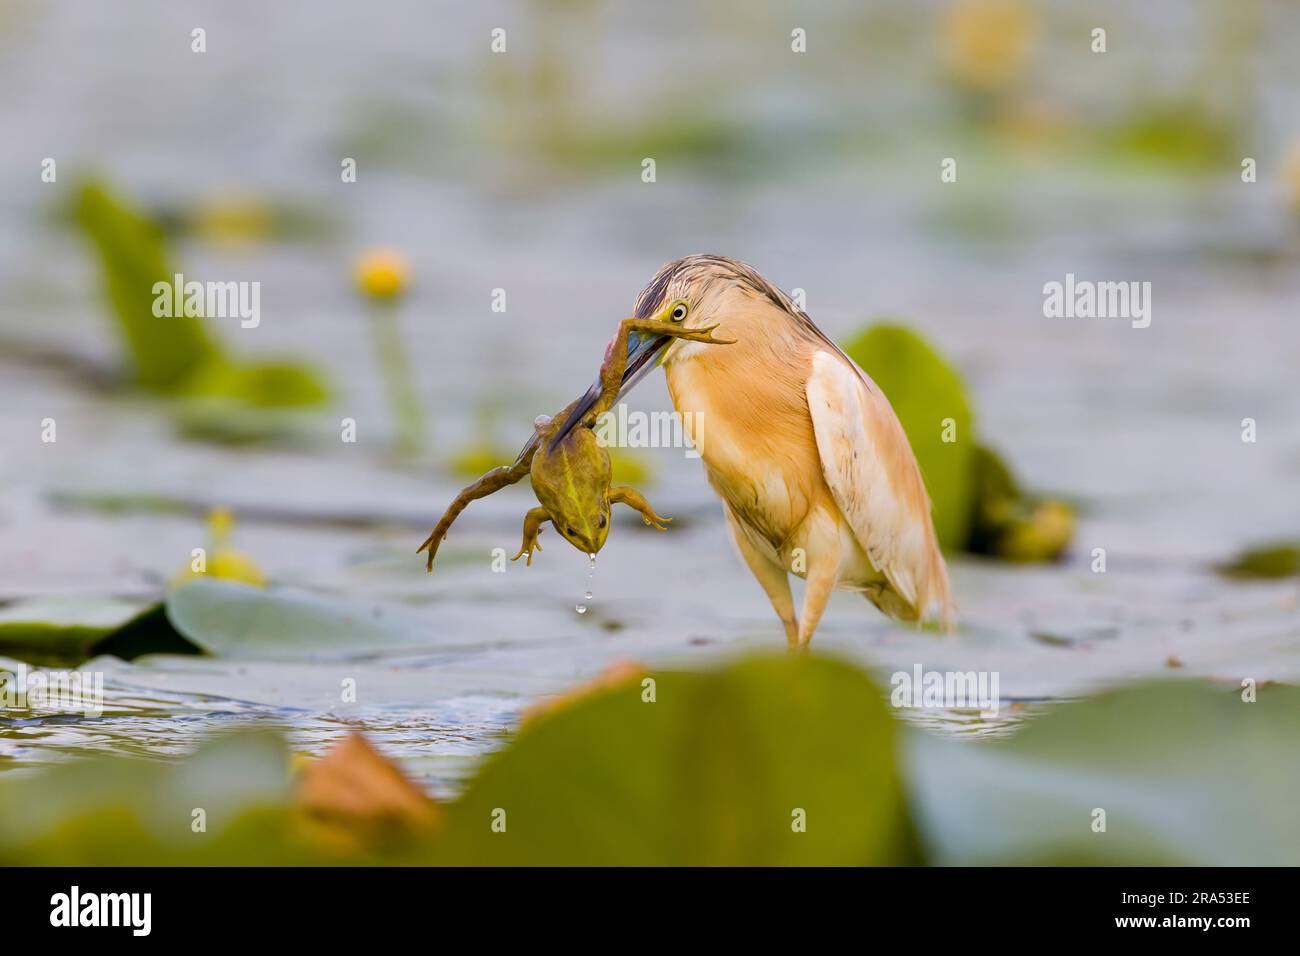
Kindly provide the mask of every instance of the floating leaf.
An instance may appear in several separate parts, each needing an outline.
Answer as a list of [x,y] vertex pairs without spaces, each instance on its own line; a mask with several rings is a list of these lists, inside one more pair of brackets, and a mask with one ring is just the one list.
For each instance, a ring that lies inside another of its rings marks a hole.
[[17,602],[0,608],[0,655],[16,657],[28,662],[48,665],[78,663],[90,655],[91,647],[141,613],[140,604],[102,598],[52,598]]
[[181,585],[168,596],[166,604],[168,618],[180,634],[213,655],[248,660],[289,660],[361,658],[402,650],[445,646],[441,637],[429,629],[429,623],[400,608],[323,597],[306,592],[259,588],[236,582],[204,578]]
[[1300,575],[1300,544],[1293,542],[1275,542],[1245,550],[1230,561],[1217,567],[1218,572],[1228,577],[1246,579],[1276,579]]
[[88,656],[107,654],[129,661],[148,654],[165,654],[196,655],[204,653],[202,649],[182,636],[170,623],[163,604],[158,602],[95,642],[89,650]]

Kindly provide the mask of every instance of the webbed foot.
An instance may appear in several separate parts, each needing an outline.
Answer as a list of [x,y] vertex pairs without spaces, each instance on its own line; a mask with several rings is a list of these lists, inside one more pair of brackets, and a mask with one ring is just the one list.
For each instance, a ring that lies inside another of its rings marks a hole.
[[642,516],[646,525],[654,527],[659,530],[667,530],[667,524],[673,519],[657,515],[647,500],[636,490],[627,486],[611,488],[608,497],[611,503],[621,502],[637,510]]
[[542,551],[539,540],[539,536],[544,522],[551,519],[549,514],[542,506],[530,510],[524,517],[523,538],[520,550],[512,559],[512,561],[518,560],[521,556],[526,556],[526,566],[531,566],[533,553]]

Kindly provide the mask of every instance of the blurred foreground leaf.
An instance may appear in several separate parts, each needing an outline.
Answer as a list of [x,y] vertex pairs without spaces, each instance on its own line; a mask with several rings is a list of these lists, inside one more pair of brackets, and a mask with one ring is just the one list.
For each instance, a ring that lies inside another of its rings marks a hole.
[[884,864],[913,862],[912,838],[894,760],[895,724],[883,706],[880,691],[862,671],[827,658],[753,658],[710,673],[663,673],[653,676],[653,702],[646,702],[649,687],[636,677],[531,722],[510,748],[488,760],[463,797],[451,807],[436,859],[451,864],[544,865],[643,865]]
[[320,862],[307,846],[298,842],[287,826],[289,783],[287,752],[279,736],[253,730],[205,742],[193,756],[174,764],[119,757],[98,757],[72,761],[31,776],[0,778],[0,865],[246,865]]
[[176,765],[117,757],[76,760],[30,775],[0,774],[0,864],[241,864],[396,861],[478,865],[900,864],[924,861],[941,864],[1087,864],[1296,865],[1300,860],[1300,763],[1293,754],[1300,731],[1300,687],[1238,687],[1186,681],[1151,682],[1052,707],[1007,737],[969,740],[906,727],[887,709],[881,687],[849,664],[821,658],[759,657],[707,672],[645,674],[630,666],[572,694],[530,722],[506,749],[489,758],[445,815],[389,761],[357,736],[306,768],[291,794],[287,752],[279,737],[256,732],[216,738]]
[[[960,865],[1034,863],[1111,865],[1297,865],[1300,861],[1300,814],[1296,810],[1300,771],[1295,749],[1300,738],[1300,688],[1279,685],[1259,689],[1256,702],[1246,703],[1241,689],[1183,680],[1137,685],[1051,709],[1006,738],[972,742],[911,733],[908,760],[919,828],[935,863]],[[1105,812],[1105,832],[1093,831],[1097,809]]]

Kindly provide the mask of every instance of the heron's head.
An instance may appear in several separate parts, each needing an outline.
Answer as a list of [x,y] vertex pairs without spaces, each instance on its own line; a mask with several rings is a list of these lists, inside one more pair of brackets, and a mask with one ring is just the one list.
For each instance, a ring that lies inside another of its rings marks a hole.
[[[634,317],[693,328],[723,324],[738,295],[768,299],[792,315],[800,314],[788,297],[773,286],[751,267],[737,260],[717,255],[692,255],[663,266],[638,297],[633,312]],[[628,337],[628,355],[620,396],[625,394],[659,364],[685,357],[696,350],[717,348],[716,346],[674,338],[634,332]],[[590,410],[601,390],[598,378],[572,412],[554,440],[561,438]]]

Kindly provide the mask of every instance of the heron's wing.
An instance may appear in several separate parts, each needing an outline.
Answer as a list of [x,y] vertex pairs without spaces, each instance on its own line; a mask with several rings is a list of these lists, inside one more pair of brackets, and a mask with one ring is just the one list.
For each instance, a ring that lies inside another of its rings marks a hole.
[[951,604],[947,574],[931,521],[931,506],[918,465],[905,434],[889,402],[870,378],[840,351],[819,350],[814,353],[806,392],[824,477],[841,512],[875,569],[884,575],[894,591],[914,609],[917,619],[922,618],[935,603],[946,626],[951,620]]

